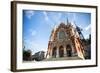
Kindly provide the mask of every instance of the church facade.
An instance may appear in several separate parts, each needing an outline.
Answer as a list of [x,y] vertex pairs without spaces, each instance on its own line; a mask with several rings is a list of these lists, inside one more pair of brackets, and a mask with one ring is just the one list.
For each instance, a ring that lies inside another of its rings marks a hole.
[[84,59],[84,55],[83,52],[84,54],[83,47],[81,44],[79,35],[77,31],[70,22],[67,21],[67,24],[61,23],[56,27],[52,30],[50,38],[48,44],[47,54],[47,58],[55,58],[64,57],[68,57],[77,56],[83,59]]

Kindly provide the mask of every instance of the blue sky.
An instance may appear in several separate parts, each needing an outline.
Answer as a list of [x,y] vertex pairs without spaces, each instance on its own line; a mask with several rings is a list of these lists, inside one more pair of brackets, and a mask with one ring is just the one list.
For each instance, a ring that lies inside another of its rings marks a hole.
[[29,49],[34,53],[40,51],[47,51],[47,48],[50,35],[53,28],[58,25],[62,22],[67,23],[67,19],[70,21],[68,22],[74,23],[78,26],[84,30],[82,32],[85,38],[88,38],[88,36],[91,32],[91,27],[90,29],[91,23],[91,14],[89,13],[85,13],[69,12],[64,12],[60,11],[56,12],[52,11],[47,11],[31,10],[23,10],[23,44],[25,47],[25,49]]

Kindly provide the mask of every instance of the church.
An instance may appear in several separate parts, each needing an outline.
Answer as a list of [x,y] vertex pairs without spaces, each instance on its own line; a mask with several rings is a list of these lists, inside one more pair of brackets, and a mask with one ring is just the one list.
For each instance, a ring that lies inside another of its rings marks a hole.
[[50,58],[55,58],[68,57],[72,57],[76,56],[82,58],[80,59],[84,59],[84,48],[81,42],[79,33],[78,32],[74,26],[73,27],[72,23],[67,20],[67,21],[66,25],[65,23],[61,23],[56,27],[52,30],[48,44],[47,52],[47,56],[45,57]]

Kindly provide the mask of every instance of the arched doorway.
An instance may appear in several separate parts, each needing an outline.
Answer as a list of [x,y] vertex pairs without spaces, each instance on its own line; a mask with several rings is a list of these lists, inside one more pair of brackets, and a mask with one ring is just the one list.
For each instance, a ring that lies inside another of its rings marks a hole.
[[67,56],[70,57],[72,56],[72,49],[70,45],[69,44],[66,46]]
[[56,58],[56,49],[58,48],[54,47],[52,53],[52,57],[55,58]]
[[64,50],[63,46],[60,46],[59,49],[59,57],[64,57]]

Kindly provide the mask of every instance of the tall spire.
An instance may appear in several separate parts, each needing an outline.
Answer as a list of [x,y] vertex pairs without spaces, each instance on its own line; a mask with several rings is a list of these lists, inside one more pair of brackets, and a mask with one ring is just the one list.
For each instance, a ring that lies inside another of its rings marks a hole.
[[67,17],[67,24],[69,24],[69,21]]

